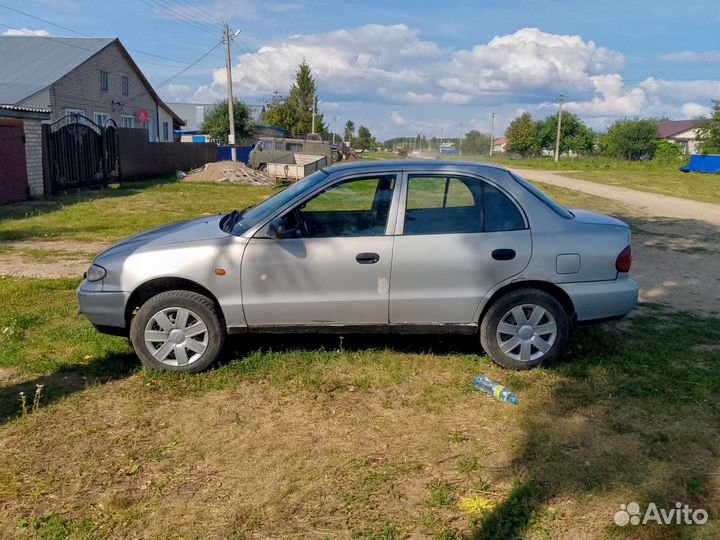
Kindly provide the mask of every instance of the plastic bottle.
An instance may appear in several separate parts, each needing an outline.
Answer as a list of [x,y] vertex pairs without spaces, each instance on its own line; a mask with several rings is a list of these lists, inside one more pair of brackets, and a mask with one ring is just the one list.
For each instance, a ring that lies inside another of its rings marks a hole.
[[517,404],[517,399],[513,392],[508,388],[500,384],[485,376],[480,375],[473,380],[473,384],[476,389],[488,395],[501,402],[513,404]]

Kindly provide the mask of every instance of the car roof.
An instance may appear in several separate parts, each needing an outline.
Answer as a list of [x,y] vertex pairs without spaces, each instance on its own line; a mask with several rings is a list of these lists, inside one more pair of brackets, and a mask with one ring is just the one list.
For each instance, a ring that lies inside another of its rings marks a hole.
[[355,172],[398,169],[403,170],[426,170],[431,169],[444,170],[453,170],[471,169],[477,172],[484,171],[500,171],[507,172],[507,169],[493,165],[477,162],[454,160],[434,160],[413,159],[409,160],[362,160],[339,163],[322,169],[329,174],[341,171],[346,172]]

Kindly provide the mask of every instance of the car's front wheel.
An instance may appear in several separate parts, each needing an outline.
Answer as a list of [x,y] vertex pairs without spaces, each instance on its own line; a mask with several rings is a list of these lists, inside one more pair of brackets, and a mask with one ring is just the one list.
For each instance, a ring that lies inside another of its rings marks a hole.
[[480,336],[481,344],[486,353],[490,355],[496,363],[505,368],[518,370],[531,369],[543,363],[552,362],[563,354],[566,347],[569,333],[569,320],[566,311],[556,298],[544,291],[536,289],[519,289],[510,292],[501,297],[492,304],[486,313],[480,325]]
[[189,372],[199,372],[210,366],[218,357],[224,344],[226,332],[222,318],[213,301],[200,294],[183,290],[174,290],[161,293],[151,298],[141,306],[131,322],[130,335],[135,352],[146,366],[159,370]]

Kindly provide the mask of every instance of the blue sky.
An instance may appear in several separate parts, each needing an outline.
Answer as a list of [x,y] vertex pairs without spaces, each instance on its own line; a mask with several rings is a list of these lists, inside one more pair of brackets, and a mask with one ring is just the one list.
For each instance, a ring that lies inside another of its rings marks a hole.
[[[325,120],[339,128],[348,119],[368,126],[380,138],[415,134],[455,136],[470,129],[490,130],[490,113],[496,112],[496,135],[522,110],[541,118],[556,111],[555,96],[564,93],[568,108],[599,130],[618,117],[661,116],[686,119],[707,113],[711,98],[720,99],[720,2],[703,0],[687,3],[661,1],[578,1],[534,0],[479,2],[353,2],[342,0],[261,1],[251,0],[126,0],[120,3],[103,0],[0,0],[0,32],[40,32],[60,36],[86,35],[120,38],[152,83],[158,86],[214,46],[220,39],[220,20],[242,31],[233,46],[234,86],[236,96],[250,103],[263,103],[276,90],[286,93],[298,62],[304,58],[314,70]],[[224,52],[222,45],[186,72],[157,89],[167,101],[213,102],[225,96]],[[38,20],[7,7],[44,19]]]

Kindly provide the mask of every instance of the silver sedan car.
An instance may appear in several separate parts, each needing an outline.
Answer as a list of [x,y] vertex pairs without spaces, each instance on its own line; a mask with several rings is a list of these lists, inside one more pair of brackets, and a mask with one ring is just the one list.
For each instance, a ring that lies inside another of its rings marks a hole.
[[528,369],[561,356],[574,324],[622,318],[637,305],[638,287],[629,276],[631,257],[629,226],[614,218],[583,210],[563,208],[525,180],[504,169],[483,164],[452,161],[375,161],[349,163],[318,171],[250,209],[171,224],[132,236],[103,252],[93,261],[78,291],[80,311],[102,332],[129,336],[140,360],[151,368],[195,373],[210,366],[220,354],[227,335],[257,332],[416,333],[454,333],[476,335],[485,352],[504,368]]

